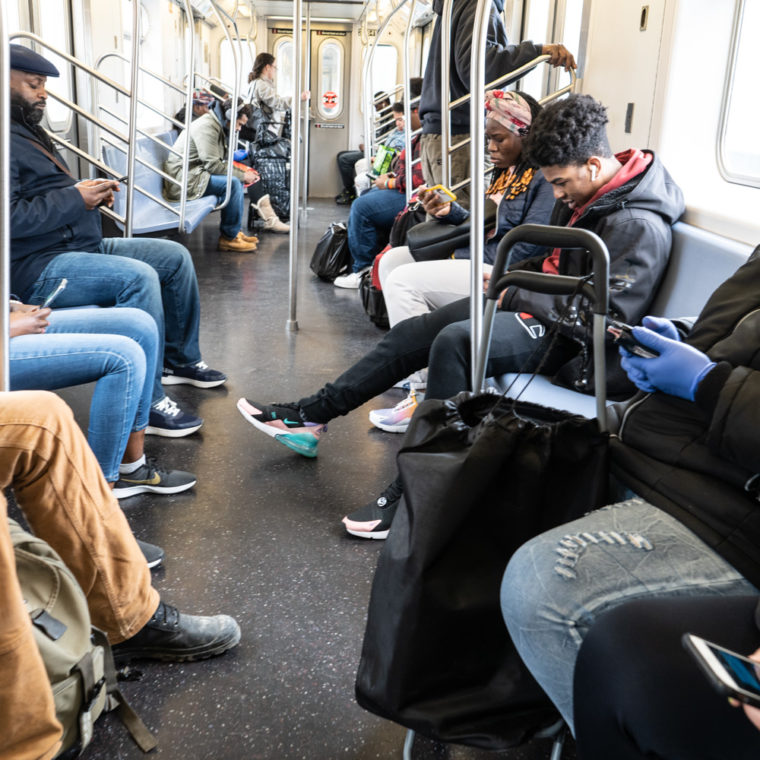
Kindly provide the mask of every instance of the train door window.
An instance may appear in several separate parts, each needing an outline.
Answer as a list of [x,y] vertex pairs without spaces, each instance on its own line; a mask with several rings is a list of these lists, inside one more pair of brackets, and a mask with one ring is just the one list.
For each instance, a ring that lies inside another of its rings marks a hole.
[[[253,70],[253,64],[256,54],[255,43],[251,40],[247,40],[243,38],[242,43],[239,49],[240,55],[240,81],[239,83],[241,94],[244,93],[248,85],[248,74]],[[233,52],[227,39],[223,39],[220,46],[220,77],[221,81],[227,83],[231,86],[234,80],[234,61]]]
[[18,5],[15,0],[11,0],[7,8],[7,17],[8,31],[12,33],[17,31],[21,31]]
[[292,95],[293,87],[293,41],[291,37],[283,37],[276,43],[274,52],[276,71],[276,76],[275,85],[277,93],[280,97],[288,97]]
[[319,90],[317,102],[317,107],[320,117],[324,119],[335,119],[342,113],[343,107],[343,57],[341,45],[334,40],[327,39],[320,44],[318,52]]
[[[63,0],[45,0],[44,7],[38,6],[39,12],[37,12],[39,36],[53,47],[71,53],[70,34],[67,18],[68,3]],[[51,89],[58,94],[72,101],[72,74],[70,65],[61,57],[44,48],[40,52],[57,67],[61,76],[52,83]],[[58,132],[65,132],[69,129],[71,122],[71,111],[64,105],[49,97],[46,109],[46,117],[51,130]]]
[[[551,0],[530,0],[525,9],[526,18],[525,33],[525,39],[539,41],[552,39],[550,24],[552,16],[550,14],[552,4]],[[544,95],[544,84],[546,77],[545,65],[537,68],[522,79],[520,83],[520,89],[536,97]]]
[[737,0],[732,46],[732,53],[727,72],[718,147],[718,162],[721,173],[726,180],[760,188],[760,150],[757,139],[757,125],[760,120],[760,107],[757,97],[757,69],[754,48],[757,30],[760,26],[760,0]]
[[380,44],[376,48],[373,61],[372,76],[372,80],[374,91],[382,90],[389,93],[395,90],[397,83],[398,53],[395,47],[391,45]]

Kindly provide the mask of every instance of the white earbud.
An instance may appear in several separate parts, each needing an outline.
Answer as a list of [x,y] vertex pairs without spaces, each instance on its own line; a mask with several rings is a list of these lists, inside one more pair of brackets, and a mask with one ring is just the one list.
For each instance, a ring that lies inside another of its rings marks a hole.
[[594,181],[596,180],[597,170],[595,166],[591,166],[591,180]]

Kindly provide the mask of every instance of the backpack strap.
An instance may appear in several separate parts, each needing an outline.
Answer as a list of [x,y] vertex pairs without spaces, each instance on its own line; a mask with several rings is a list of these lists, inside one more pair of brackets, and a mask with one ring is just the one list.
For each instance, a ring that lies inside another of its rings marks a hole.
[[42,145],[38,142],[22,135],[23,139],[24,139],[56,165],[60,170],[73,179],[75,179],[70,171],[63,162],[58,159]]

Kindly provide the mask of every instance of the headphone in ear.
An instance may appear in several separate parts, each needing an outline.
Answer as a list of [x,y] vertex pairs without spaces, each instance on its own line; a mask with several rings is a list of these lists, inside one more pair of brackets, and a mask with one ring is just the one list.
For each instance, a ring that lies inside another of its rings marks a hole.
[[596,180],[597,170],[595,166],[591,166],[591,180],[594,181]]
[[231,122],[232,120],[232,109],[230,108],[226,110],[224,114],[226,121]]

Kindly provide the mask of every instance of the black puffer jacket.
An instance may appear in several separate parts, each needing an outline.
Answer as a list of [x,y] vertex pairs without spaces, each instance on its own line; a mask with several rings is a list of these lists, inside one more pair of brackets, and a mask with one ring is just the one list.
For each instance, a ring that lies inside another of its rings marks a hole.
[[[645,315],[657,291],[669,259],[672,240],[671,226],[679,219],[685,208],[681,190],[653,153],[653,160],[643,172],[616,189],[604,194],[588,208],[573,226],[595,232],[606,244],[610,257],[610,284],[609,313],[612,318],[636,325]],[[548,326],[556,321],[566,305],[567,297],[538,294],[525,290],[510,288],[501,307],[512,312],[528,312]],[[554,378],[556,383],[593,394],[593,370],[590,358],[580,354],[563,366]],[[588,335],[593,315],[588,303],[577,298],[566,324],[560,325],[560,334],[577,341],[579,350],[591,343]],[[608,393],[611,397],[632,395],[634,389],[620,369],[616,349],[610,344],[607,357]],[[562,250],[559,262],[559,274],[576,276],[590,274],[592,267],[590,255],[578,250]],[[566,226],[572,213],[565,204],[557,202],[550,224]],[[521,261],[511,268],[541,271],[546,255]]]
[[660,393],[644,395],[626,411],[617,441],[613,440],[613,472],[643,497],[684,523],[755,585],[760,586],[760,375],[760,246],[745,264],[712,295],[686,341],[706,352],[718,365],[708,374],[699,387],[695,404]]

